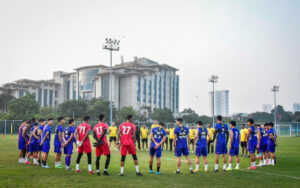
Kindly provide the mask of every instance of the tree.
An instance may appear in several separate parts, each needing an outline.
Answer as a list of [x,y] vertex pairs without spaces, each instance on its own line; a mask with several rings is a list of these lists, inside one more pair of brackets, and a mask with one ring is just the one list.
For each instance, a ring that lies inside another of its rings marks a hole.
[[152,119],[155,120],[166,123],[170,122],[174,122],[175,120],[175,119],[170,109],[154,109],[152,116]]
[[121,121],[122,122],[128,120],[126,119],[128,115],[132,115],[134,120],[137,120],[138,118],[138,112],[135,111],[132,106],[126,106],[128,107],[123,107],[118,111],[116,115],[117,119],[117,121]]
[[293,117],[294,121],[296,122],[300,122],[300,112],[295,112],[295,113]]
[[35,99],[34,95],[27,95],[20,98],[12,100],[8,102],[7,107],[9,113],[10,119],[21,120],[25,119],[29,119],[33,118],[35,114],[39,113],[40,106],[38,102]]
[[52,118],[57,119],[60,115],[57,108],[55,108],[51,106],[44,106],[46,107],[41,107],[40,110],[39,114],[35,114],[34,117],[37,119],[44,118],[49,119],[47,118]]
[[[99,114],[103,114],[104,115],[106,120],[109,120],[110,118],[110,102],[106,100],[98,99],[93,99],[87,102],[89,103],[87,113],[91,118],[99,120],[98,119]],[[116,110],[113,105],[113,116],[115,120],[116,118],[115,119],[116,111]]]
[[256,113],[252,113],[247,116],[248,119],[250,119],[250,118],[254,120],[256,122],[271,122],[273,121],[273,117],[270,113],[264,112],[254,112]]
[[83,117],[87,115],[88,103],[87,101],[83,100],[68,100],[70,101],[66,101],[59,105],[58,110],[59,108],[60,115],[64,116],[65,118],[68,117],[74,117],[75,119],[79,119],[79,118],[83,119]]
[[205,115],[203,115],[199,117],[199,121],[200,119],[202,121],[204,125],[207,124],[212,123],[212,118]]
[[[289,122],[293,120],[293,116],[292,112],[285,111],[283,107],[284,106],[278,105],[276,107],[276,111],[277,121],[280,122],[280,121],[283,122]],[[273,116],[274,118],[274,113],[275,109],[272,109],[271,113]]]
[[182,116],[183,120],[187,123],[197,123],[195,122],[199,121],[200,117],[199,116],[195,111],[190,108],[186,109],[185,109],[180,113],[186,114]]

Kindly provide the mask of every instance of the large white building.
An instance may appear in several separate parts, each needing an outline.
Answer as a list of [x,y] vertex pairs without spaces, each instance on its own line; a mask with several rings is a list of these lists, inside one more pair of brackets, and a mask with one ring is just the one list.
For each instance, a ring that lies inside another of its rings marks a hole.
[[[227,117],[229,116],[229,90],[219,90],[215,91],[214,102],[215,115],[219,115]],[[212,109],[213,111],[212,104],[213,94],[211,91],[209,94],[209,107],[211,115],[212,115]]]
[[263,104],[263,112],[270,113],[271,113],[272,107],[270,104]]
[[[134,61],[121,63],[113,66],[112,89],[112,100],[115,107],[119,109],[125,106],[131,106],[137,110],[144,106],[148,106],[152,109],[156,108],[161,109],[168,108],[176,115],[179,110],[179,76],[175,74],[178,69],[165,64],[161,64],[146,58],[134,58]],[[110,94],[109,67],[102,65],[95,65],[76,68],[75,72],[69,73],[58,71],[53,73],[53,80],[43,81],[21,80],[9,84],[5,84],[0,90],[0,94],[10,88],[13,96],[17,98],[27,94],[31,93],[36,95],[36,100],[43,106],[55,106],[67,100],[89,99],[94,98],[101,98],[105,100],[109,100]]]

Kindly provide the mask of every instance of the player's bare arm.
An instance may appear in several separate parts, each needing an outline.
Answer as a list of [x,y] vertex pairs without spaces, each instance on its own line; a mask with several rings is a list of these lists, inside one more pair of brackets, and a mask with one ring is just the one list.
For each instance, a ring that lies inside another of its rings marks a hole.
[[230,150],[233,140],[233,138],[234,134],[233,136],[233,132],[234,131],[230,130],[230,143],[229,148]]
[[22,136],[25,141],[26,139],[26,135],[27,127],[24,129],[23,127],[22,132]]
[[44,142],[47,137],[48,137],[49,133],[50,132],[47,132],[44,138],[40,144],[41,145],[43,145]]
[[196,144],[198,140],[198,133],[199,135],[198,127],[195,132],[194,141],[194,145],[196,148]]
[[39,139],[38,135],[35,134],[36,130],[38,130],[38,127],[36,127],[33,132],[33,135],[38,141]]

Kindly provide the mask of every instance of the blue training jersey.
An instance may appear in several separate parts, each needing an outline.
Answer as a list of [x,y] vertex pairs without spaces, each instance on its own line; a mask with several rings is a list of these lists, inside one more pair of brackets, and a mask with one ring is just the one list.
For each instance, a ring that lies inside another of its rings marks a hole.
[[[22,135],[23,133],[24,128],[27,128],[25,125],[21,127],[19,133],[19,141],[23,141],[24,139]],[[25,136],[26,138],[26,133]],[[25,139],[25,141],[26,141],[26,140]]]
[[47,125],[46,124],[43,130],[43,135],[42,139],[44,139],[46,135],[47,131],[49,134],[47,138],[46,138],[44,142],[50,142],[51,138],[51,126]]
[[207,129],[205,128],[200,127],[199,129],[198,127],[198,135],[197,146],[204,148],[207,147]]
[[265,129],[261,128],[259,128],[261,135],[260,145],[261,144],[266,145],[268,142],[266,131]]
[[[159,127],[154,127],[156,128],[153,128],[151,132],[153,133],[153,137],[156,143],[160,143],[167,134],[165,130],[164,129]],[[151,144],[150,147],[153,148],[155,147],[155,143],[151,140]]]
[[[71,135],[75,133],[75,128],[72,126],[68,126],[70,127],[65,127],[64,132],[64,136],[66,141],[68,141],[71,136]],[[69,143],[69,144],[73,144],[74,141],[75,143],[75,136],[73,136],[73,138]]]
[[57,125],[55,131],[55,135],[54,144],[57,145],[55,144],[60,144],[59,136],[59,132],[60,132],[62,137],[63,127],[61,125]]
[[269,144],[270,143],[274,144],[274,142],[271,138],[271,134],[273,134],[273,139],[275,140],[276,139],[274,129],[272,128],[268,130],[268,140],[267,138]]
[[228,126],[227,124],[219,123],[215,125],[215,131],[217,134],[217,138],[215,139],[217,139],[216,143],[226,143],[226,131],[228,134]]
[[257,145],[257,131],[255,126],[254,125],[249,128],[251,129],[250,136],[248,142],[250,145]]
[[236,128],[232,128],[231,130],[233,134],[233,140],[231,146],[233,148],[239,148],[240,134],[239,130]]
[[174,134],[178,135],[177,136],[176,144],[176,148],[187,148],[188,144],[187,143],[187,138],[189,134],[189,129],[187,127],[183,126],[181,127],[176,127],[174,131]]

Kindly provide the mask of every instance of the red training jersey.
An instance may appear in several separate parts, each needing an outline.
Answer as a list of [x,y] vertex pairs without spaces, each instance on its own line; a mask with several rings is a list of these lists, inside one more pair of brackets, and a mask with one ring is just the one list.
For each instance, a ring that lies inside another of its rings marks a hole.
[[[104,130],[108,130],[108,128],[109,128],[107,124],[100,122],[96,125],[95,125],[94,129],[93,129],[98,139],[104,134]],[[102,140],[103,141],[105,142],[103,143],[107,143],[107,139],[105,135]]]
[[[82,141],[85,136],[87,133],[87,132],[91,130],[91,125],[85,122],[81,123],[81,124],[76,127],[78,128],[76,128],[79,135],[78,140],[81,141]],[[90,141],[89,139],[89,135],[84,142],[88,142]]]
[[124,123],[120,125],[120,129],[118,130],[120,130],[121,138],[121,144],[124,145],[129,145],[134,144],[134,142],[132,138],[133,134],[136,129],[135,125],[129,122],[124,122]]

